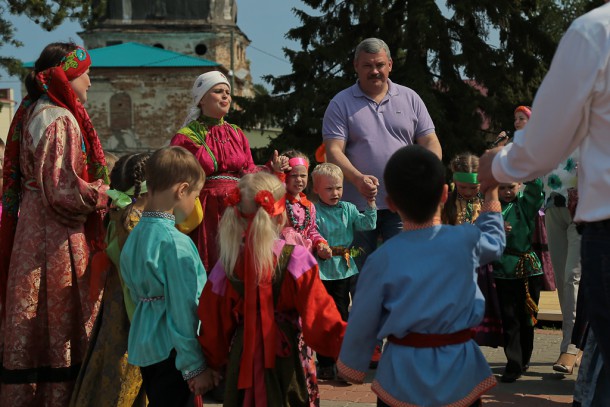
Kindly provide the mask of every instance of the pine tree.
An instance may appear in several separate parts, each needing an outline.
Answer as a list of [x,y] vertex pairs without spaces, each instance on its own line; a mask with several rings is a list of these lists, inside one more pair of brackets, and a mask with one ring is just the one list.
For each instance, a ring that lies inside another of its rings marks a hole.
[[[98,12],[105,4],[99,4],[97,8],[92,6],[91,0],[8,0],[4,1],[0,1],[0,46],[7,45],[18,47],[24,45],[15,38],[15,28],[9,18],[10,15],[22,15],[27,17],[47,31],[51,31],[67,19],[81,21],[85,26],[96,19],[99,14]],[[0,67],[4,68],[10,75],[19,75],[23,73],[21,66],[21,61],[11,57],[5,57],[3,54],[0,58]]]
[[[232,114],[232,119],[244,126],[280,126],[284,133],[272,143],[271,149],[297,148],[311,155],[321,142],[322,119],[327,105],[334,95],[355,82],[356,76],[353,67],[353,50],[360,41],[369,37],[382,38],[392,51],[393,69],[390,78],[395,82],[412,88],[422,97],[434,121],[446,161],[461,151],[481,152],[500,130],[513,128],[513,109],[520,104],[530,105],[537,89],[549,66],[559,39],[572,20],[594,4],[584,0],[447,0],[444,8],[435,0],[302,0],[315,14],[293,9],[303,24],[287,32],[287,38],[299,42],[300,50],[284,49],[285,54],[292,65],[292,74],[265,78],[272,87],[271,95],[260,95],[251,100],[238,100],[243,110]],[[488,130],[481,129],[485,117]]]

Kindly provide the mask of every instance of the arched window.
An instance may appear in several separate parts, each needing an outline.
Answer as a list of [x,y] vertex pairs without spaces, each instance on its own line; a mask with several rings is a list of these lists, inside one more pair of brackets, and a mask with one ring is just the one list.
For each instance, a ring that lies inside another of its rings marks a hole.
[[132,117],[132,108],[131,97],[126,93],[120,93],[113,95],[110,99],[110,129],[114,132],[133,128]]

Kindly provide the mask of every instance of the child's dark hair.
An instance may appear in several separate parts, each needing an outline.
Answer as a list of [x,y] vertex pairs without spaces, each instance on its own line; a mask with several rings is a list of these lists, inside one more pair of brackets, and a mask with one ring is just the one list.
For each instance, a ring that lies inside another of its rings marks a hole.
[[117,162],[116,162],[110,175],[110,187],[113,189],[124,192],[134,186],[134,191],[133,198],[137,199],[140,195],[141,187],[142,183],[146,180],[146,164],[150,156],[150,153],[136,153],[121,156]]
[[[450,168],[453,173],[459,172],[470,173],[477,173],[479,165],[479,157],[469,152],[465,152],[460,154],[459,154],[452,159],[450,163]],[[441,219],[444,224],[456,225],[458,216],[457,211],[457,206],[456,202],[458,196],[457,187],[455,187],[449,196],[443,208],[441,215]]]
[[43,50],[34,65],[34,69],[25,77],[25,86],[29,97],[33,100],[39,99],[42,93],[36,81],[36,75],[41,72],[52,67],[58,66],[62,63],[63,58],[78,47],[76,43],[70,42],[56,42],[47,45]]
[[205,174],[200,164],[192,153],[182,147],[176,146],[168,146],[160,149],[154,152],[148,161],[146,169],[148,189],[152,191],[164,191],[179,183],[185,182],[189,184],[188,191],[192,191],[196,188],[201,187],[205,181]]
[[[110,175],[110,188],[118,191],[125,192],[133,187],[134,191],[132,198],[137,199],[141,194],[142,183],[146,180],[146,163],[150,156],[150,153],[135,153],[121,156],[114,165],[113,169]],[[121,217],[121,222],[126,226],[129,220],[133,205],[129,205],[125,209]],[[106,224],[107,226],[110,218],[106,218]]]
[[415,223],[423,223],[433,218],[441,199],[445,183],[445,169],[441,161],[434,153],[418,145],[411,145],[399,149],[391,156],[384,170],[384,180],[387,192],[394,204],[402,213],[409,220]]

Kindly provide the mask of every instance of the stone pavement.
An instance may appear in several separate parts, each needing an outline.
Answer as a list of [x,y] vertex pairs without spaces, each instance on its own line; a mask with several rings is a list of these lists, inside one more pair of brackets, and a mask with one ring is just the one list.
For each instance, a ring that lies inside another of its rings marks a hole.
[[[559,347],[561,340],[561,330],[536,329],[534,349],[529,370],[519,379],[513,383],[500,383],[487,394],[483,396],[484,403],[493,406],[546,407],[568,407],[572,405],[572,397],[577,371],[575,367],[573,375],[563,375],[553,371],[552,366],[559,354]],[[333,381],[319,381],[321,396],[321,407],[376,407],[376,396],[370,389],[370,383],[374,375],[374,371],[370,371],[365,384],[361,385],[351,385]],[[481,347],[497,379],[501,375],[506,361],[502,348],[495,348]],[[205,406],[220,406],[221,404],[206,399]]]

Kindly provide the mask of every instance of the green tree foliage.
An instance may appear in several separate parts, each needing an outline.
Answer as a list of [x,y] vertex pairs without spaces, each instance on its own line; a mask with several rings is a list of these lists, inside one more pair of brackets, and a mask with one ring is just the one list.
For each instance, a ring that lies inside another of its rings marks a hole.
[[[51,31],[57,27],[66,19],[80,21],[85,27],[92,23],[99,14],[98,11],[105,7],[105,3],[92,6],[91,0],[0,0],[0,45],[22,46],[23,44],[15,38],[15,28],[13,24],[10,20],[10,17],[19,15],[24,16],[30,19],[47,31]],[[20,61],[14,58],[0,55],[0,66],[6,70],[10,75],[18,75],[22,73]]]
[[[356,78],[353,66],[353,50],[360,41],[368,37],[377,37],[385,40],[391,50],[394,66],[390,77],[395,82],[412,88],[423,98],[433,119],[447,159],[462,151],[481,152],[501,129],[513,129],[513,109],[520,104],[530,105],[537,89],[548,68],[560,37],[572,20],[594,4],[584,0],[447,0],[444,7],[434,0],[302,0],[315,14],[293,9],[303,24],[287,32],[287,38],[299,42],[300,50],[283,49],[292,66],[292,73],[284,76],[264,78],[272,87],[272,94],[260,94],[252,100],[239,99],[242,111],[232,113],[232,119],[245,127],[264,126],[277,126],[283,129],[283,134],[273,142],[272,149],[297,148],[311,155],[321,141],[322,118],[328,103],[337,92],[353,84]],[[482,112],[488,120],[489,130],[481,130],[483,119]]]

